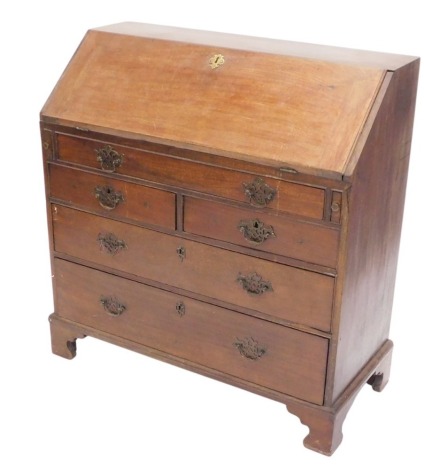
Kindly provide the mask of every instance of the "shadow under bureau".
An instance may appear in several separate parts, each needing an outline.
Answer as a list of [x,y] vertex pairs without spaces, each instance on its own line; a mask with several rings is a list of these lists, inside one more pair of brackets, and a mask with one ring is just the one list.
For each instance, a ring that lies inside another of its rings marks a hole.
[[89,30],[41,112],[41,131],[44,159],[55,308],[50,320],[53,353],[70,359],[76,355],[76,339],[91,335],[282,402],[311,429],[304,445],[328,455],[341,443],[343,421],[357,393],[367,381],[379,392],[388,382],[392,344],[388,338],[411,139],[418,70],[417,58],[131,23]]

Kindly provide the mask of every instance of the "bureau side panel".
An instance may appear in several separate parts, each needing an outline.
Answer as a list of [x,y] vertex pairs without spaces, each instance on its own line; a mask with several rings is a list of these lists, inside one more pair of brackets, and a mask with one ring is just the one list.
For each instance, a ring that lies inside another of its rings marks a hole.
[[418,60],[394,72],[352,175],[345,175],[353,184],[347,198],[348,206],[346,239],[343,244],[347,249],[340,267],[340,281],[338,287],[340,316],[336,315],[334,329],[337,344],[333,345],[332,353],[335,364],[333,393],[327,396],[327,402],[335,401],[388,337],[395,281],[409,158],[419,64]]
[[53,160],[55,141],[54,133],[50,128],[46,127],[43,122],[40,122],[40,128],[42,151],[44,177],[46,204],[49,242],[50,256],[50,260],[52,279],[52,284],[54,301],[55,303],[56,293],[54,287],[54,242],[53,233],[52,216],[50,208],[49,196],[50,192],[50,177],[48,167],[49,162]]

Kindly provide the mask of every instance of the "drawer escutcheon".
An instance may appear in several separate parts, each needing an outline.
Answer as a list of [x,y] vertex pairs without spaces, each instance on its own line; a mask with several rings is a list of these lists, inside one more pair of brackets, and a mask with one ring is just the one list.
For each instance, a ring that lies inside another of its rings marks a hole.
[[177,253],[182,263],[186,256],[186,251],[185,247],[181,246],[179,246],[176,250]]
[[116,208],[119,203],[125,201],[121,192],[115,191],[113,187],[109,186],[96,186],[95,191],[95,196],[98,200],[101,207],[107,210],[112,210]]
[[225,59],[223,55],[221,54],[214,54],[209,60],[209,67],[210,65],[211,69],[215,69],[224,64],[225,63]]
[[257,360],[265,354],[266,348],[262,346],[259,346],[259,344],[256,340],[251,337],[246,337],[242,339],[237,338],[233,344],[239,351],[242,356],[248,359],[253,360]]
[[269,225],[266,225],[258,219],[253,219],[251,220],[241,220],[238,225],[239,230],[243,233],[244,238],[249,241],[256,244],[261,244],[270,237],[276,237],[273,227]]
[[239,273],[237,280],[243,288],[248,293],[252,295],[260,295],[266,292],[273,291],[272,285],[270,281],[266,281],[261,278],[263,277],[255,272],[247,275],[243,275]]
[[185,314],[185,306],[184,302],[180,301],[176,303],[176,310],[177,314],[181,317]]
[[276,190],[266,184],[262,178],[256,177],[253,182],[247,183],[243,183],[244,189],[245,194],[249,200],[249,203],[254,206],[260,207],[264,207],[271,202],[274,198],[276,194]]

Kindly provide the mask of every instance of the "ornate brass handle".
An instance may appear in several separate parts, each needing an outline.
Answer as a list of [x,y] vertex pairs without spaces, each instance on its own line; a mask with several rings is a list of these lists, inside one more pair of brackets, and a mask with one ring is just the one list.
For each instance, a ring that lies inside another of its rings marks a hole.
[[115,190],[112,186],[97,186],[95,189],[95,196],[99,201],[100,206],[108,210],[114,210],[119,203],[124,201],[123,194]]
[[238,350],[242,356],[248,359],[253,360],[257,360],[261,357],[266,353],[266,349],[264,346],[260,346],[256,340],[251,337],[246,337],[242,339],[237,338],[233,344]]
[[97,239],[98,242],[102,250],[106,251],[108,254],[113,255],[117,254],[120,251],[127,248],[125,241],[119,239],[112,233],[99,233]]
[[260,295],[266,292],[273,291],[273,289],[270,281],[263,280],[261,276],[255,272],[247,275],[243,275],[239,273],[237,280],[242,286],[244,290],[253,295]]
[[106,312],[110,315],[114,317],[120,316],[126,309],[126,306],[119,301],[116,297],[112,296],[104,296],[102,295],[99,300]]
[[97,156],[97,160],[101,165],[101,169],[107,172],[113,172],[122,164],[124,155],[119,153],[115,150],[109,145],[104,146],[106,147],[95,149],[95,152]]
[[241,220],[238,225],[239,230],[242,232],[245,239],[255,244],[261,244],[270,237],[276,237],[273,227],[269,225],[266,225],[258,219],[252,219],[250,220]]
[[253,182],[247,183],[243,183],[245,194],[249,200],[249,203],[254,206],[263,207],[270,203],[274,198],[276,194],[276,190],[266,184],[262,178],[256,177]]

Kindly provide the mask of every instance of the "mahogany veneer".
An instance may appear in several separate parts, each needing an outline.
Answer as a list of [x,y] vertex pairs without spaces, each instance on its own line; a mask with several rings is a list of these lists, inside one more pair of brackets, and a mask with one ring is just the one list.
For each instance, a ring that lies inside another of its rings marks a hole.
[[388,338],[411,139],[419,61],[412,57],[351,50],[132,23],[127,23],[89,30],[40,114],[44,158],[55,307],[50,319],[53,353],[70,359],[76,355],[76,340],[89,335],[137,351],[285,403],[310,429],[304,445],[329,456],[341,442],[343,421],[357,393],[366,382],[380,392],[388,381],[393,343]]

